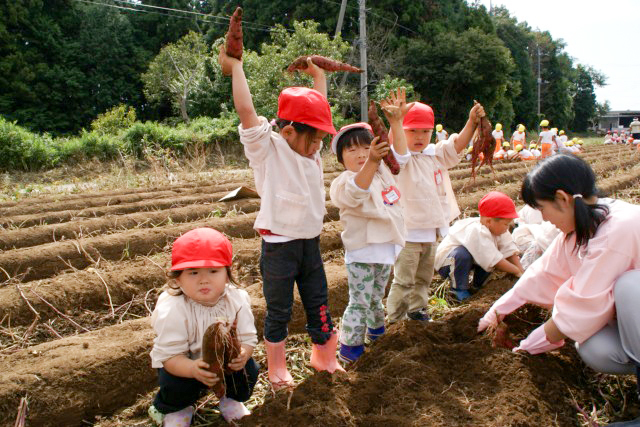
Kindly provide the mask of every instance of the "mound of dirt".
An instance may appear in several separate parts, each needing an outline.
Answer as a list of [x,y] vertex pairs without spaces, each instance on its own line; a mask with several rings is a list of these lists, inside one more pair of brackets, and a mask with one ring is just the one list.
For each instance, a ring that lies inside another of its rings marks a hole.
[[[571,344],[549,354],[535,356],[516,354],[506,349],[492,347],[489,338],[476,333],[477,322],[494,300],[511,286],[511,280],[493,281],[466,305],[454,311],[441,320],[426,325],[408,321],[397,323],[364,354],[354,367],[345,374],[319,373],[295,389],[292,396],[281,394],[269,400],[241,424],[250,426],[303,425],[343,426],[348,425],[441,426],[574,426],[576,418],[571,399],[585,397],[583,366]],[[543,322],[545,313],[537,308],[527,305],[505,320],[516,340],[522,339],[538,323]]]

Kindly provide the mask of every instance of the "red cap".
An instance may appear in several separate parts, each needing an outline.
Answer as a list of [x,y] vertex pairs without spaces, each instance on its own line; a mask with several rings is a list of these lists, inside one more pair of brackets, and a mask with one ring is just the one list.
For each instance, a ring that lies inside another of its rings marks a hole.
[[222,267],[232,265],[232,246],[230,241],[220,232],[210,228],[197,228],[186,233],[181,236],[174,242],[172,250],[172,271],[182,270],[189,268]]
[[403,129],[434,129],[434,113],[431,107],[423,103],[415,102],[413,108],[410,109],[405,116],[403,122]]
[[313,89],[302,87],[290,87],[284,89],[280,94],[278,100],[278,110],[277,115],[280,119],[298,122],[329,133],[333,135],[337,133],[333,125],[331,112],[329,104],[326,98],[319,92]]
[[491,191],[482,198],[478,204],[478,208],[481,216],[495,218],[519,218],[513,200],[504,193],[496,191]]
[[333,138],[331,142],[331,149],[334,154],[337,154],[337,144],[340,137],[349,130],[361,128],[367,129],[373,137],[373,131],[372,126],[365,122],[359,122],[355,123],[349,125],[343,126]]

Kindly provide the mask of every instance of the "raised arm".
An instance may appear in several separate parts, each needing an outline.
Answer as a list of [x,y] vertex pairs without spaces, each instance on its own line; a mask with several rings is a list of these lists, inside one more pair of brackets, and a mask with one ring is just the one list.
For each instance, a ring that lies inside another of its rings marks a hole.
[[400,155],[404,155],[407,154],[407,146],[405,134],[402,125],[405,116],[414,105],[414,103],[406,104],[406,90],[403,88],[399,88],[395,93],[391,90],[389,97],[388,97],[380,102],[382,109],[390,124],[391,132],[393,135],[393,143],[395,152]]
[[243,68],[242,62],[235,58],[228,56],[225,51],[224,46],[220,46],[219,62],[225,75],[231,75],[232,79],[232,91],[235,109],[240,119],[241,124],[244,129],[248,129],[256,126],[260,124],[255,108],[253,104],[252,98]]
[[309,75],[313,78],[314,84],[313,88],[322,94],[327,98],[328,94],[326,76],[324,70],[313,63],[310,57],[307,60],[307,68],[300,71]]

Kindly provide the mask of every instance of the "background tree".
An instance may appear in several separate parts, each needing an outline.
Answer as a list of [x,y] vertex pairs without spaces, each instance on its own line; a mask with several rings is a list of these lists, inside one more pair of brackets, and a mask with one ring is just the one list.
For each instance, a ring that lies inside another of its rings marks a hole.
[[150,103],[157,104],[167,100],[171,102],[175,110],[179,112],[185,122],[189,122],[188,107],[191,93],[198,89],[202,79],[206,78],[205,71],[205,63],[209,50],[202,37],[198,34],[192,31],[176,42],[167,44],[151,62],[147,71],[142,76],[144,83],[144,93]]

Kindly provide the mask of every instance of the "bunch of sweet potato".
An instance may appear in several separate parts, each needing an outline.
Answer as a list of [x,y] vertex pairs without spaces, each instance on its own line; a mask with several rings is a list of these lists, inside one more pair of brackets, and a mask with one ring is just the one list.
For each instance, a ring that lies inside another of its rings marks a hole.
[[237,336],[237,322],[231,323],[218,322],[209,326],[206,330],[203,336],[202,349],[202,360],[209,364],[209,371],[217,375],[219,380],[213,387],[213,391],[219,399],[225,395],[226,386],[223,374],[232,372],[228,367],[229,362],[240,355],[241,349]]

